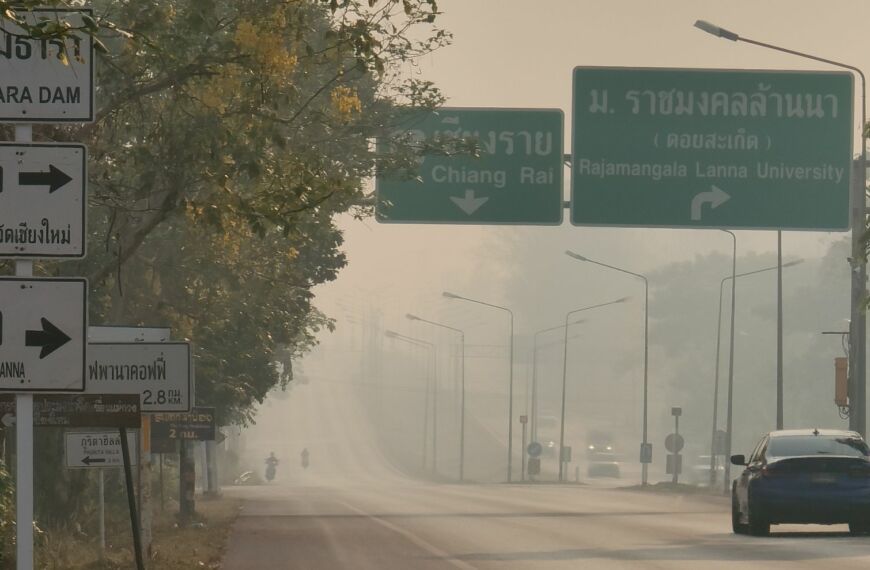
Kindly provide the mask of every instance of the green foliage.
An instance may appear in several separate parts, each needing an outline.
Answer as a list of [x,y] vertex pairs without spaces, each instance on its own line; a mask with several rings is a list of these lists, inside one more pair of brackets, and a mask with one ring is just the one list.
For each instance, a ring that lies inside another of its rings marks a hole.
[[15,527],[14,523],[15,515],[14,492],[13,482],[10,475],[7,471],[4,463],[0,460],[0,566],[4,565],[9,562],[14,553],[14,541]]
[[375,153],[371,139],[391,137],[400,115],[410,109],[429,109],[444,102],[435,86],[411,74],[415,59],[450,42],[450,35],[432,24],[439,11],[432,0],[339,1],[301,0],[99,0],[93,3],[99,37],[109,49],[97,62],[98,118],[92,125],[39,126],[36,139],[85,142],[89,149],[89,249],[86,261],[37,267],[43,272],[89,277],[91,323],[169,325],[175,338],[193,341],[197,360],[197,399],[200,404],[217,406],[221,423],[251,421],[254,407],[275,386],[286,387],[292,378],[292,360],[314,344],[316,332],[333,324],[312,306],[312,286],[334,279],[345,260],[339,249],[343,238],[332,220],[338,214],[369,215],[374,201],[365,184],[377,169],[407,166],[420,151],[398,135],[390,153]]
[[[438,106],[444,99],[432,84],[415,78],[414,60],[450,42],[450,34],[433,26],[438,6],[431,0],[334,1],[308,0],[96,0],[90,3],[97,20],[69,33],[92,33],[106,48],[96,62],[96,121],[86,125],[37,125],[34,140],[83,142],[89,149],[88,257],[82,261],[36,264],[36,275],[84,275],[90,279],[90,323],[170,326],[176,339],[189,339],[195,347],[197,404],[217,406],[220,424],[252,422],[256,407],[273,387],[287,387],[292,380],[292,361],[315,343],[317,333],[333,323],[313,306],[312,287],[333,279],[346,261],[340,250],[343,238],[333,220],[338,214],[369,215],[374,201],[366,184],[377,169],[412,163],[416,149],[400,140],[390,153],[377,154],[371,140],[391,136],[401,112]],[[91,521],[93,481],[85,474],[68,472],[59,463],[61,444],[58,434],[43,432],[36,453],[39,520],[54,529]],[[1,11],[9,6],[0,1],[0,18],[16,19],[20,14]],[[58,23],[31,34],[63,32]],[[71,1],[48,3],[61,6],[77,5]],[[11,128],[1,131],[10,141]]]

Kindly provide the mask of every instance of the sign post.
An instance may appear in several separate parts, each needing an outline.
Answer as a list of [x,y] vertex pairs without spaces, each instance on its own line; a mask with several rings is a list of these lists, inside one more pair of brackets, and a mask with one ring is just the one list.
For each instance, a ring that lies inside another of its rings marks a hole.
[[3,276],[0,280],[0,322],[2,326],[0,341],[0,391],[25,391],[80,392],[84,390],[84,368],[86,328],[87,282],[81,278],[63,278],[41,279]]
[[[8,20],[0,22],[0,56],[0,76],[3,80],[0,90],[0,122],[44,123],[92,122],[94,118],[94,72],[93,39],[89,34],[71,34],[63,39],[32,39],[26,31]],[[72,28],[85,29],[83,14],[92,17],[92,9],[37,8],[31,11],[18,12],[30,26],[42,21],[59,19],[68,22]]]
[[449,144],[473,140],[479,147],[479,157],[456,153],[422,155],[419,161],[419,178],[416,172],[389,176],[379,173],[376,180],[377,188],[376,220],[387,223],[512,224],[559,225],[563,216],[563,113],[559,109],[442,108],[434,112],[415,115],[404,124],[400,133],[407,134],[416,144]]
[[86,167],[87,153],[85,145],[50,143],[0,143],[0,227],[9,231],[0,232],[0,257],[21,258],[84,258],[86,250]]
[[[528,415],[520,415],[520,422],[522,426],[522,442],[521,449],[524,450],[526,449],[527,436],[527,431]],[[526,475],[526,453],[522,453],[521,478],[522,481],[525,481]]]
[[[16,122],[15,142],[32,143],[32,122],[91,122],[94,116],[93,83],[93,42],[91,36],[72,33],[62,39],[33,39],[21,28],[7,19],[0,22],[0,69],[0,122]],[[19,570],[32,570],[33,561],[33,387],[44,384],[44,390],[60,384],[60,391],[82,390],[76,369],[72,369],[72,381],[54,375],[46,382],[26,381],[31,375],[20,370],[21,361],[6,359],[4,364],[11,367],[20,383],[16,392],[17,435],[16,498],[16,565]],[[39,220],[39,227],[4,228],[3,241],[11,234],[12,241],[23,247],[9,257],[84,257],[84,233],[78,240],[79,251],[73,244],[73,227],[71,222],[68,232],[71,248],[52,248],[56,231],[60,242],[64,241],[63,228],[51,227],[52,220],[47,217]],[[83,16],[92,14],[90,9],[37,9],[20,13],[32,26],[43,20],[58,19],[68,22],[72,28],[85,29]],[[25,330],[24,347],[41,345],[40,361],[63,344],[76,340],[68,336],[63,343],[57,330],[44,326],[40,329]],[[43,171],[19,171],[17,183],[11,179],[17,196],[25,188],[36,191],[46,179]],[[16,262],[15,276],[25,278],[33,276],[32,260]],[[27,212],[16,211],[20,220],[29,224]],[[61,180],[54,175],[55,181],[48,181],[49,193]],[[5,168],[0,177],[5,188],[7,181]],[[51,367],[38,366],[41,375]],[[84,297],[81,308],[86,313],[86,301]],[[6,202],[3,207],[19,208]],[[54,363],[61,362],[64,358],[54,358]],[[48,176],[52,177],[53,170],[49,167]]]
[[190,345],[184,342],[136,342],[132,343],[89,343],[88,348],[87,372],[88,376],[87,393],[100,394],[138,394],[141,398],[141,409],[143,413],[167,412],[185,412],[190,409],[193,398],[193,378]]
[[849,201],[853,122],[852,117],[853,75],[843,72],[753,71],[580,67],[574,69],[571,222],[576,225],[707,228],[786,229],[842,231],[849,228]]
[[[66,450],[65,457],[67,469],[94,469],[117,468],[123,467],[123,461],[120,438],[117,431],[81,432],[76,431],[65,433]],[[128,435],[130,448],[135,450],[137,446],[137,435],[132,433]],[[135,453],[131,458],[131,465],[137,465]]]
[[[77,395],[35,395],[34,400],[33,419],[31,423],[37,427],[90,428],[115,428],[124,427],[136,429],[140,428],[140,417],[139,398],[135,395]],[[17,423],[14,394],[0,394],[0,422],[7,426]]]

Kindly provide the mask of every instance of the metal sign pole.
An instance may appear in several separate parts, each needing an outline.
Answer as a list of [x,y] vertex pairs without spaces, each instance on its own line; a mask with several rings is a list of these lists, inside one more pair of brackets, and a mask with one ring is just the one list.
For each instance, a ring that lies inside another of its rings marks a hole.
[[[17,570],[32,570],[34,553],[33,541],[34,479],[33,443],[34,443],[33,394],[16,394],[16,510]],[[24,124],[15,126],[15,142],[32,142],[32,125]],[[16,261],[15,276],[32,277],[32,261]]]
[[142,553],[142,544],[133,485],[129,446],[127,436],[127,429],[121,426],[120,431],[120,440],[124,466],[126,488],[133,536],[134,548],[137,570],[145,570],[144,561]]
[[99,523],[100,545],[100,558],[104,558],[106,547],[105,509],[104,476],[104,469],[98,469],[99,497]]

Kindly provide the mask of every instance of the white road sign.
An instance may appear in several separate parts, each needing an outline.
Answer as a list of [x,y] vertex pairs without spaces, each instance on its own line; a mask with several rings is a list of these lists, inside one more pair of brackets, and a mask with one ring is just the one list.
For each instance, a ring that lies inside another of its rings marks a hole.
[[[85,432],[69,432],[65,433],[66,445],[66,451],[65,455],[67,468],[112,468],[123,467],[123,460],[120,436],[118,430]],[[127,436],[131,465],[136,465],[138,456],[137,449],[138,431],[128,431]]]
[[142,413],[161,412],[190,411],[193,389],[193,380],[190,345],[183,342],[137,342],[133,343],[89,343],[87,363],[87,394],[141,394],[141,409]]
[[[0,122],[93,122],[94,110],[93,92],[94,78],[93,41],[87,33],[75,33],[65,39],[30,39],[22,28],[4,19],[0,24],[0,82]],[[31,12],[19,11],[30,25],[46,20],[64,20],[74,28],[82,28],[85,24],[83,16],[91,17],[91,10],[38,9]]]
[[82,392],[85,386],[85,362],[87,319],[87,281],[82,278],[62,278],[42,279],[2,277],[0,281],[0,391],[23,392]]
[[40,144],[0,143],[0,257],[55,258],[73,257],[84,258],[86,246],[86,146],[77,144]]

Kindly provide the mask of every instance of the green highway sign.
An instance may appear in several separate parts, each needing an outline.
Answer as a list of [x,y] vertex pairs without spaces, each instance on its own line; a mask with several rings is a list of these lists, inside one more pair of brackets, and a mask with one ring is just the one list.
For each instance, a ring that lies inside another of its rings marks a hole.
[[749,71],[633,68],[577,67],[573,79],[571,222],[576,225],[831,230],[848,230],[851,160],[853,149],[853,76],[846,72]]
[[400,132],[409,134],[413,141],[468,139],[476,142],[480,156],[458,155],[424,155],[419,162],[418,178],[377,176],[377,221],[392,223],[506,224],[559,225],[563,216],[563,114],[561,110],[540,109],[442,108],[434,112],[417,115],[403,126]]

